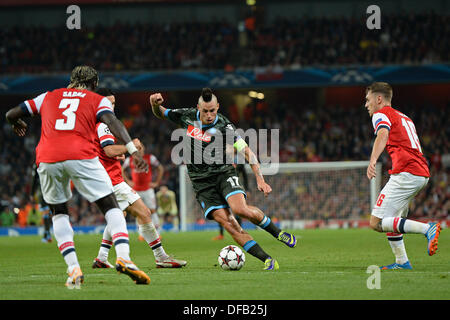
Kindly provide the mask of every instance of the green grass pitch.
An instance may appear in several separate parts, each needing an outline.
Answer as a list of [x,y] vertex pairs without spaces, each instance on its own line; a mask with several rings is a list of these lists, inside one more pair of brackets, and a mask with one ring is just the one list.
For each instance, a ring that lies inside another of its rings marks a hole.
[[[223,271],[217,264],[217,257],[221,248],[234,242],[228,234],[219,242],[210,239],[218,233],[213,231],[177,233],[162,233],[162,241],[166,251],[176,257],[188,260],[188,265],[182,269],[156,269],[151,249],[143,242],[138,242],[136,233],[130,233],[131,257],[135,263],[151,277],[151,284],[147,286],[134,284],[128,277],[110,269],[92,269],[91,264],[98,251],[101,235],[75,235],[75,245],[85,280],[81,290],[69,290],[64,287],[66,266],[54,242],[42,244],[38,236],[0,237],[0,300],[14,299],[25,300],[39,299],[88,300],[94,299],[107,300],[270,300],[345,300],[350,299],[375,300],[450,299],[450,244],[450,233],[445,228],[441,233],[438,253],[430,258],[426,251],[426,239],[421,235],[405,235],[405,244],[413,270],[382,271],[380,275],[380,289],[368,289],[367,280],[371,275],[366,272],[369,265],[391,264],[394,259],[385,235],[366,229],[312,230],[291,230],[298,238],[298,246],[293,249],[287,247],[262,230],[249,231],[265,250],[279,261],[280,267],[278,271],[262,271],[263,263],[246,253],[246,263],[240,271]],[[110,262],[115,262],[115,252],[111,249]]]

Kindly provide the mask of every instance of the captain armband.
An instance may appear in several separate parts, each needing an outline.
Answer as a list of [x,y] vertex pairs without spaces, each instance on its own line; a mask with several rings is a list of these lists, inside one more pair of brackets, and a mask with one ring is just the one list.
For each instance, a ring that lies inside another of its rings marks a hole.
[[239,139],[234,143],[233,147],[239,152],[241,152],[244,148],[248,146],[246,142],[241,138]]

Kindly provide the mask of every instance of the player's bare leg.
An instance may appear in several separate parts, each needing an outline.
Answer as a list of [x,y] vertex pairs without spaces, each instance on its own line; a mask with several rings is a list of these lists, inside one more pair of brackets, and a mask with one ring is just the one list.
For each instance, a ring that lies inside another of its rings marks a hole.
[[383,232],[381,225],[381,221],[383,220],[375,216],[371,215],[369,223],[370,228],[375,231],[379,232]]
[[165,252],[161,242],[160,236],[152,220],[151,215],[151,211],[145,204],[142,199],[138,199],[126,209],[126,211],[136,217],[137,222],[140,233],[151,248],[154,254],[156,262],[157,267],[162,268],[179,268],[184,266],[188,263],[186,261],[178,259],[171,257]]
[[243,247],[245,243],[253,240],[253,237],[244,230],[237,222],[233,215],[226,209],[216,209],[212,214],[214,220],[218,222],[232,237],[239,245]]
[[221,225],[243,249],[249,253],[265,263],[265,270],[274,270],[279,268],[278,262],[265,252],[253,238],[253,237],[244,230],[236,220],[234,216],[230,212],[228,209],[217,209],[211,213],[213,219]]
[[406,252],[403,241],[403,234],[411,233],[416,234],[423,234],[427,239],[428,244],[427,249],[428,253],[430,256],[435,254],[437,250],[439,236],[441,228],[439,223],[423,223],[400,217],[386,217],[382,219],[371,214],[371,216],[369,224],[372,229],[378,232],[382,232],[386,233],[390,244],[397,261],[394,264],[387,266],[381,268],[386,269],[412,269],[412,268],[407,258]]
[[[391,248],[396,260],[394,264],[380,267],[384,270],[393,269],[413,269],[408,259],[403,239],[403,234],[399,233],[391,232],[387,232],[386,235]],[[382,219],[372,215],[370,219],[370,227],[374,230],[378,232],[383,232],[382,227]]]
[[[142,199],[138,199],[125,210],[124,214],[130,214],[136,218],[137,223],[140,233],[153,252],[156,262],[157,268],[179,268],[184,266],[188,263],[183,260],[173,258],[168,255],[163,248],[159,234],[154,225],[150,216],[151,212],[149,208],[145,204]],[[105,228],[101,245],[98,256],[94,261],[92,268],[109,268],[113,266],[107,261],[109,251],[112,245],[112,239],[108,228]]]
[[296,246],[297,242],[295,236],[288,233],[280,229],[272,222],[270,218],[265,215],[259,208],[247,204],[244,195],[241,193],[235,194],[229,197],[227,201],[233,213],[243,218],[247,219],[254,224],[260,227],[269,233],[278,240],[284,243],[288,246],[292,248]]

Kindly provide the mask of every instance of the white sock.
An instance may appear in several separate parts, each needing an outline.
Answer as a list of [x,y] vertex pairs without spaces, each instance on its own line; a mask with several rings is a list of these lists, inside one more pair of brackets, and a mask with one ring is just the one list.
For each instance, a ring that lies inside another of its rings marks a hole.
[[113,244],[111,234],[110,234],[108,226],[106,226],[103,233],[102,241],[97,258],[102,261],[107,261],[109,253],[110,250]]
[[427,232],[430,226],[429,224],[407,219],[404,220],[406,220],[404,226],[404,233],[420,233],[425,235]]
[[158,212],[157,214],[156,212],[151,214],[151,217],[153,224],[158,231],[160,232],[161,230],[160,220],[159,217]]
[[382,219],[382,230],[385,232],[391,232],[404,234],[407,233],[426,234],[429,228],[428,224],[415,221],[398,217],[388,217]]
[[394,253],[396,259],[396,263],[401,264],[405,264],[408,260],[402,234],[394,233],[386,233],[387,237],[393,253]]
[[79,266],[79,264],[75,250],[73,238],[74,233],[70,221],[69,216],[65,214],[57,214],[52,217],[54,235],[57,242],[58,247],[65,261],[69,268],[73,268],[75,266]]
[[150,223],[144,224],[138,226],[140,233],[144,238],[151,248],[156,259],[158,260],[167,258],[168,256],[165,251],[162,245],[159,234],[154,225],[151,221]]
[[122,258],[126,260],[131,260],[129,254],[130,253],[128,232],[125,219],[122,211],[118,208],[112,208],[106,212],[105,217],[106,222],[107,220],[107,229],[108,227],[115,247],[117,257]]

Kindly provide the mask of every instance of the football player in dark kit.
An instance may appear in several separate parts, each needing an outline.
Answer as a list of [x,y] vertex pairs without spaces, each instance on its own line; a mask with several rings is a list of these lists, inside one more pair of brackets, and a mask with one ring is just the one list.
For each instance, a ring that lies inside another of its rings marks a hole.
[[[257,187],[266,196],[273,190],[264,180],[256,156],[250,149],[245,142],[236,132],[235,126],[224,116],[218,113],[219,105],[217,98],[209,88],[204,88],[198,100],[197,108],[168,109],[162,106],[163,100],[161,93],[155,93],[150,96],[150,103],[154,114],[157,118],[170,120],[186,131],[186,135],[189,142],[186,149],[190,151],[191,161],[186,161],[188,171],[197,199],[204,211],[205,218],[214,220],[220,224],[245,251],[264,262],[264,270],[275,270],[279,268],[278,262],[263,250],[250,234],[243,230],[235,218],[234,214],[246,219],[265,230],[278,240],[293,248],[297,243],[295,236],[281,230],[258,208],[247,204],[245,191],[239,183],[238,175],[232,161],[227,161],[226,146],[230,145],[243,154],[249,163],[256,177]],[[221,148],[217,148],[218,143]]]
[[[233,165],[236,169],[238,176],[240,182],[241,180],[242,184],[242,185],[248,196],[248,192],[247,191],[249,187],[248,186],[248,176],[245,170],[245,165],[243,164],[233,164]],[[223,240],[224,238],[224,230],[223,226],[219,224],[219,234],[216,236],[211,239],[213,240]],[[236,215],[235,214],[235,218],[238,223],[242,226],[242,219],[240,216]]]

